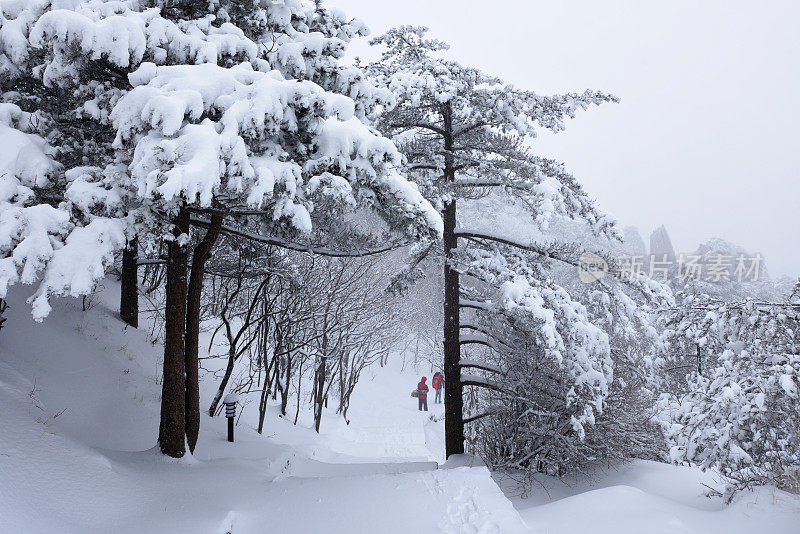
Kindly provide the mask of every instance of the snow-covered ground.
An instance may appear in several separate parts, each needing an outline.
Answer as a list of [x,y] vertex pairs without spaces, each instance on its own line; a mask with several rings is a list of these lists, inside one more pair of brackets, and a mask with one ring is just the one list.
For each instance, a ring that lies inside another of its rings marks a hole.
[[705,496],[710,488],[722,489],[723,485],[713,473],[687,467],[679,467],[648,461],[636,461],[613,469],[605,469],[579,479],[563,480],[542,476],[524,498],[519,497],[520,487],[510,476],[494,475],[533,532],[559,534],[692,534],[800,533],[800,499],[779,490],[764,488],[742,494],[728,507],[719,498],[711,499]]
[[49,533],[129,532],[134,533],[275,532],[407,532],[421,525],[440,532],[525,532],[524,523],[483,467],[437,468],[435,460],[441,458],[441,442],[428,443],[434,424],[427,416],[443,412],[431,403],[432,412],[420,414],[410,393],[419,378],[392,367],[374,377],[365,376],[364,388],[354,395],[350,426],[332,414],[323,419],[323,436],[272,415],[260,437],[243,417],[236,431],[236,443],[226,442],[226,419],[204,416],[195,456],[176,461],[164,458],[156,449],[160,386],[157,373],[161,346],[151,344],[140,330],[126,329],[113,313],[114,288],[97,297],[85,313],[79,300],[56,301],[53,314],[41,326],[32,322],[23,295],[17,290],[10,295],[10,316],[0,338],[0,532]]
[[[23,291],[11,291],[9,317],[0,339],[0,532],[240,533],[373,532],[515,533],[520,532],[584,533],[796,533],[800,531],[800,499],[772,489],[744,495],[729,508],[703,496],[704,484],[719,486],[710,473],[640,461],[612,471],[601,471],[588,480],[558,481],[545,478],[525,499],[518,498],[514,481],[497,476],[506,496],[484,468],[456,462],[442,465],[443,439],[442,407],[429,400],[430,413],[420,413],[409,394],[420,374],[395,362],[367,371],[353,396],[349,425],[332,413],[323,420],[321,436],[312,431],[306,418],[297,426],[270,413],[263,437],[254,432],[251,410],[240,420],[234,445],[225,442],[225,419],[204,416],[195,457],[169,461],[155,450],[160,390],[158,375],[161,346],[150,343],[143,332],[126,328],[113,314],[116,286],[108,281],[108,291],[95,296],[86,312],[76,300],[56,301],[52,315],[41,325],[31,322]],[[208,380],[202,387],[205,405],[215,385]]]

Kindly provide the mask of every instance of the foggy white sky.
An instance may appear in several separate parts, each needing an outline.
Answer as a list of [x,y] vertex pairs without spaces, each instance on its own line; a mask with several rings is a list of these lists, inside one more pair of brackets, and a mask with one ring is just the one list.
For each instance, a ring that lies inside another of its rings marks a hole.
[[[542,134],[535,144],[538,153],[564,161],[603,209],[625,224],[638,226],[646,242],[652,229],[664,223],[678,252],[692,252],[699,242],[718,236],[764,255],[771,274],[800,276],[800,175],[800,3],[790,0],[761,2],[708,0],[663,2],[498,0],[327,0],[327,4],[364,20],[376,35],[398,23],[430,26],[432,35],[451,43],[451,57],[501,77],[518,86],[544,94],[593,88],[612,92],[622,98],[622,103],[605,105],[581,114],[559,135]],[[367,57],[365,42],[353,45],[356,52]]]

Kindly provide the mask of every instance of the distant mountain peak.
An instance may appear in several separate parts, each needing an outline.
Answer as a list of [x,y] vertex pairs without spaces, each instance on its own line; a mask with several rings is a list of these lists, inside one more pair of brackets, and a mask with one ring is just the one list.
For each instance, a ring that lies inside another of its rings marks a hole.
[[652,231],[650,238],[650,247],[649,251],[651,256],[655,256],[659,260],[666,256],[666,260],[674,263],[676,260],[676,255],[668,233],[664,225],[662,225]]

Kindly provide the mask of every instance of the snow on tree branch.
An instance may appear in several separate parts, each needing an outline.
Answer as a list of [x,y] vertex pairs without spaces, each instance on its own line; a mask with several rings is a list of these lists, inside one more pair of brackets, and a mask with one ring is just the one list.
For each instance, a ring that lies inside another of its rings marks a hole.
[[[374,86],[359,68],[338,63],[352,37],[368,33],[364,24],[337,11],[304,2],[275,2],[241,11],[226,5],[198,6],[152,2],[86,0],[57,5],[41,2],[3,4],[0,28],[0,67],[4,97],[39,102],[38,114],[24,114],[12,104],[1,102],[4,127],[43,157],[30,153],[23,173],[5,174],[2,184],[4,220],[13,239],[3,247],[3,290],[21,277],[30,284],[44,271],[46,277],[37,296],[37,316],[44,316],[46,296],[89,291],[128,236],[138,235],[147,249],[172,236],[172,218],[185,207],[212,208],[236,214],[236,223],[252,229],[258,216],[269,227],[311,234],[315,213],[337,217],[349,209],[368,208],[382,216],[391,229],[417,237],[434,238],[442,233],[441,217],[416,187],[402,176],[402,159],[393,142],[366,125],[367,115],[394,102],[389,91]],[[83,279],[54,253],[64,245],[64,258],[83,245],[97,253],[90,264],[77,264],[89,278]],[[18,186],[37,185],[37,199]],[[47,173],[58,173],[57,186],[48,186]],[[25,121],[34,123],[41,138],[27,131]],[[51,148],[44,146],[44,138],[63,143]],[[19,86],[31,92],[25,95],[10,89]],[[244,210],[263,212],[241,218]],[[5,170],[14,163],[2,161]]]

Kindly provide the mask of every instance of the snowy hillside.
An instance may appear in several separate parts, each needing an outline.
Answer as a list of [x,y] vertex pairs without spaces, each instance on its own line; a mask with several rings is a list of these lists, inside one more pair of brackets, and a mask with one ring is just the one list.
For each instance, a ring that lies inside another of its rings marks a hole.
[[[125,328],[99,299],[84,313],[79,300],[58,301],[50,318],[39,326],[25,313],[12,313],[0,339],[0,425],[5,430],[0,437],[0,532],[235,532],[263,532],[266,527],[281,532],[406,532],[421,522],[443,532],[466,532],[473,528],[489,532],[524,532],[523,522],[483,467],[438,469],[427,440],[441,433],[428,428],[435,424],[417,410],[408,394],[413,387],[413,374],[383,373],[355,396],[350,427],[333,424],[320,438],[312,431],[271,416],[262,438],[243,419],[237,427],[235,444],[225,442],[225,419],[204,416],[196,456],[174,461],[165,458],[156,447],[159,391],[157,367],[161,346],[151,344],[140,331]],[[10,299],[12,309],[24,310],[23,295],[15,291]],[[441,442],[432,442],[431,447],[441,451]],[[396,464],[381,463],[389,456]]]
[[[128,329],[108,310],[116,285],[106,281],[109,290],[95,297],[84,312],[80,300],[57,301],[52,316],[36,325],[26,313],[12,313],[0,339],[0,477],[0,531],[33,533],[110,532],[285,532],[407,532],[422,525],[426,531],[451,533],[578,532],[688,532],[695,533],[796,532],[800,500],[774,489],[745,494],[729,508],[702,496],[704,483],[714,487],[714,477],[691,469],[641,462],[599,475],[591,482],[544,480],[526,499],[516,498],[517,488],[510,478],[497,477],[516,507],[505,497],[484,467],[442,463],[442,407],[431,403],[431,413],[421,414],[408,394],[418,374],[410,368],[402,370],[398,356],[385,368],[375,367],[354,395],[350,426],[331,416],[319,437],[309,428],[269,415],[264,436],[259,436],[245,417],[238,422],[235,444],[225,442],[225,419],[203,417],[196,455],[170,461],[155,449],[160,388],[157,368],[162,346],[151,344],[141,330]],[[24,310],[24,294],[17,290],[10,296],[11,310]]]

